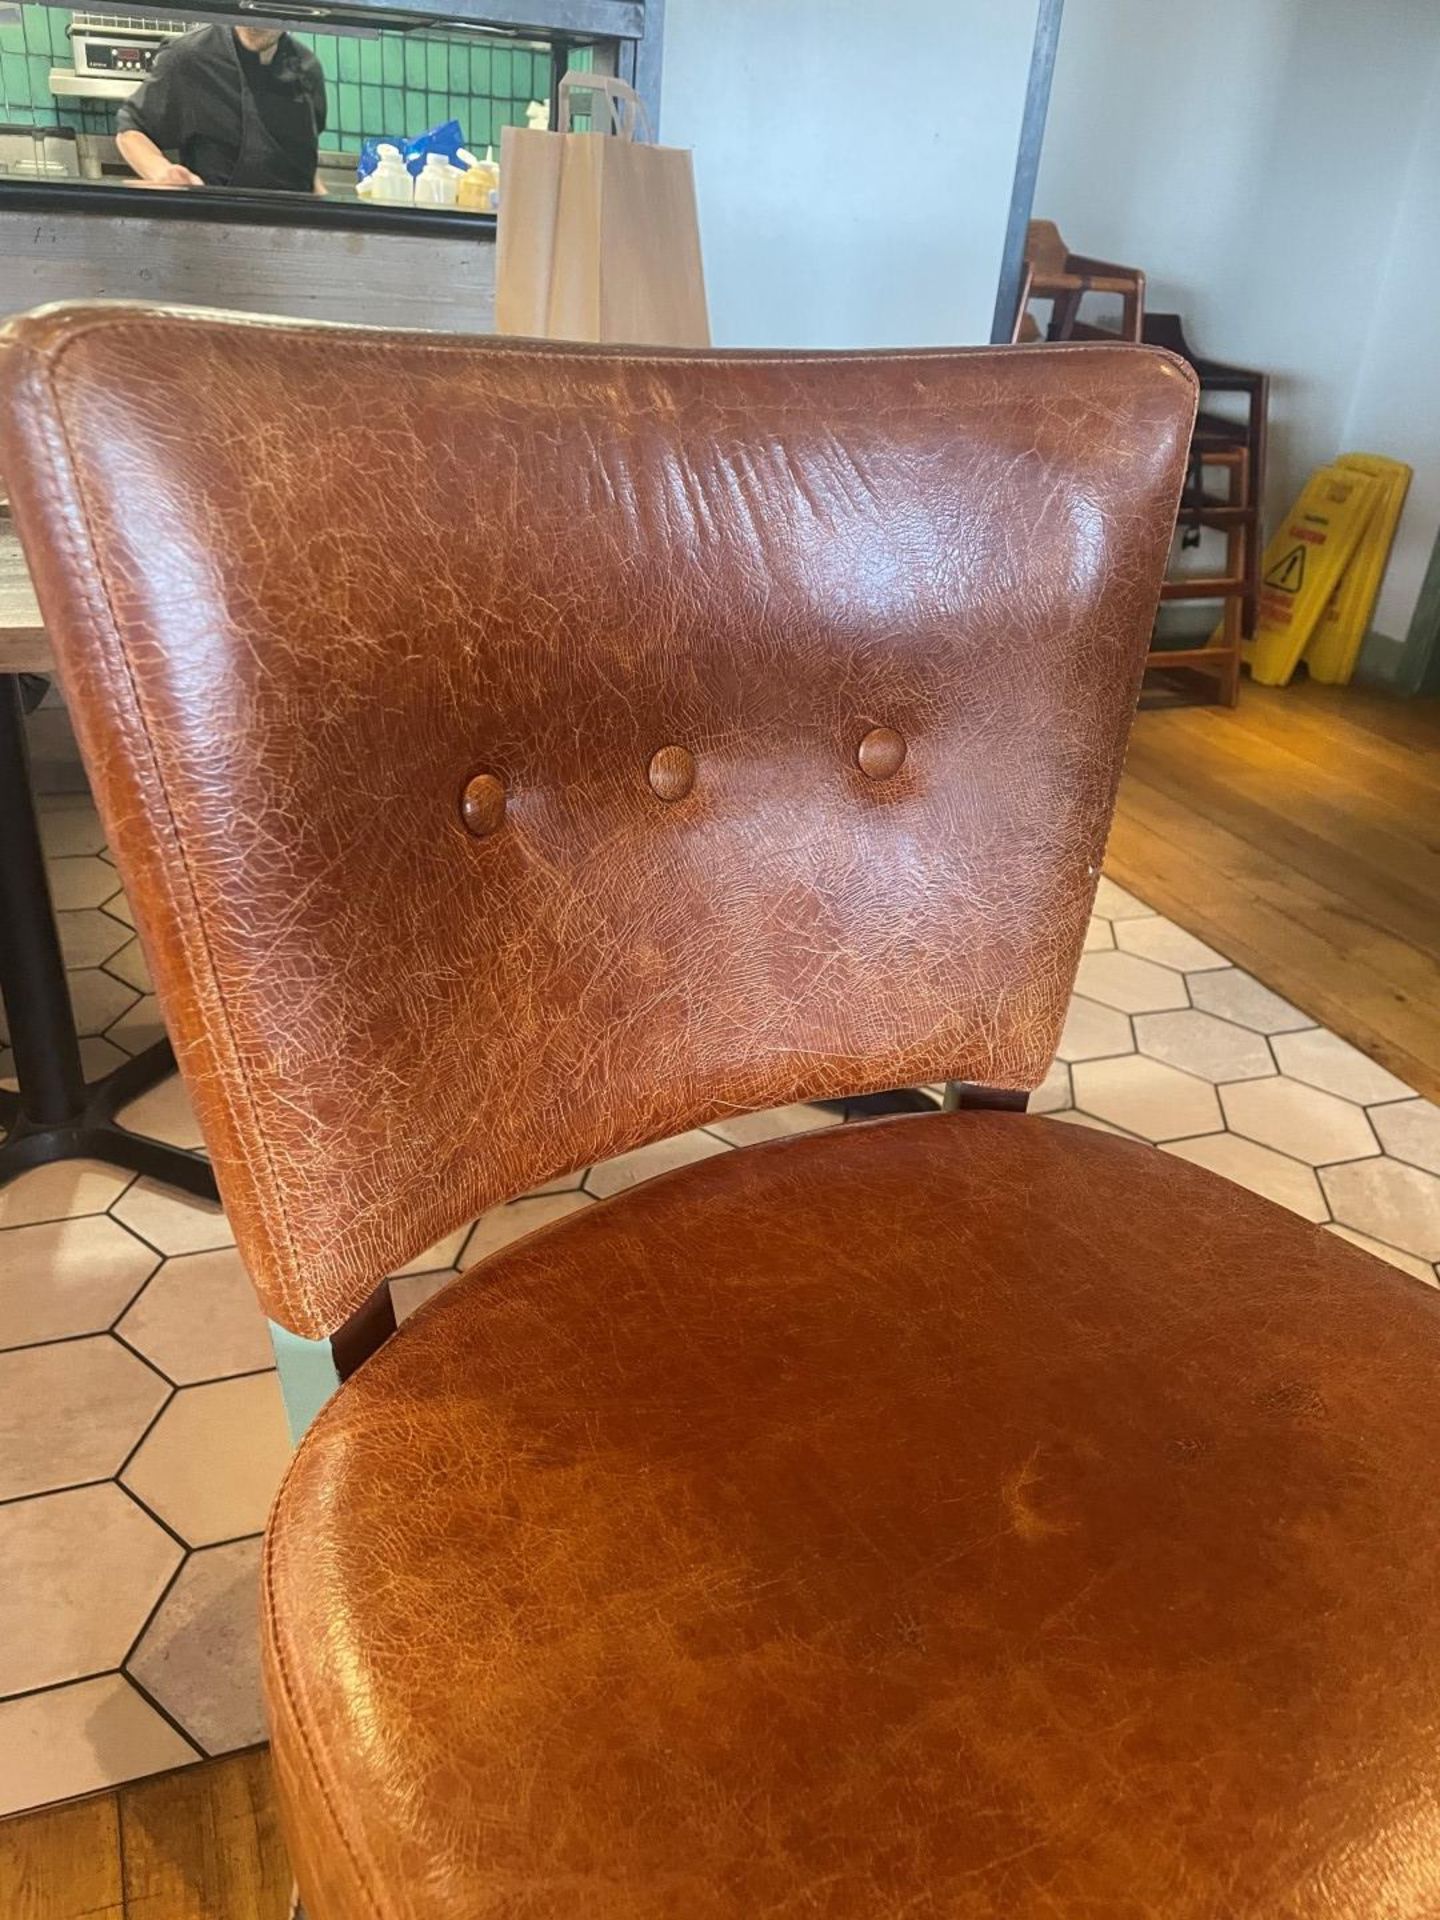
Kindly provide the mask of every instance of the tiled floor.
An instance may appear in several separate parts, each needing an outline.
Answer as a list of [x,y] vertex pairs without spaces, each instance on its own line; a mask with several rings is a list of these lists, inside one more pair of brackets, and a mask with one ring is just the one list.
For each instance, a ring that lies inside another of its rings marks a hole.
[[[94,1164],[42,1169],[0,1190],[0,1813],[63,1798],[251,1744],[261,1737],[255,1646],[257,1538],[288,1447],[267,1337],[219,1210]],[[1055,1069],[1031,1104],[1060,1121],[1129,1133],[1249,1186],[1433,1286],[1440,1254],[1440,1111],[1204,945],[1104,881]],[[143,964],[94,813],[79,799],[48,805],[44,825],[76,1001],[98,1068],[144,1046],[160,1031]],[[559,1181],[492,1213],[414,1262],[392,1285],[402,1315],[476,1259],[522,1233],[670,1166],[834,1118],[809,1108],[730,1120]],[[178,1082],[167,1083],[130,1109],[131,1122],[179,1145],[198,1145],[196,1126]]]

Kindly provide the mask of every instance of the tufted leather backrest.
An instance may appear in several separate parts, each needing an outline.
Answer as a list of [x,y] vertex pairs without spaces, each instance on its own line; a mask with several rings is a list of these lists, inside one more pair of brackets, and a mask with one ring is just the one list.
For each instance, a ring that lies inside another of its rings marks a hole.
[[1193,419],[1193,378],[1169,356],[1130,348],[685,357],[316,327],[134,308],[52,309],[13,326],[0,378],[0,454],[99,800],[242,1252],[273,1317],[308,1335],[334,1328],[387,1272],[483,1208],[560,1172],[730,1111],[946,1077],[1027,1089],[1052,1058],[1097,877]]

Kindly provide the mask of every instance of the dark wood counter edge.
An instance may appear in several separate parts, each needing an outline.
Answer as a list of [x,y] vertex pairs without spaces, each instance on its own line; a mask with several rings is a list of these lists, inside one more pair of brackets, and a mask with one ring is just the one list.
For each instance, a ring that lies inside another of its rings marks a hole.
[[399,235],[460,237],[494,242],[496,216],[435,207],[406,208],[374,205],[335,197],[281,192],[266,193],[224,188],[161,190],[90,181],[44,182],[0,177],[0,213],[10,211],[27,214],[79,214],[93,217],[189,220],[231,225],[247,225]]

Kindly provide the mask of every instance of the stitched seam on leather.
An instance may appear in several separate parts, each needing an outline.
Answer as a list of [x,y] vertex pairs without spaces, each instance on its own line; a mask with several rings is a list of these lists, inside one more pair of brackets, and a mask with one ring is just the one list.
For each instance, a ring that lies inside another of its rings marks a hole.
[[[432,356],[505,354],[616,360],[632,365],[773,367],[839,365],[876,360],[887,364],[1017,356],[1020,351],[1013,343],[918,349],[837,350],[815,353],[720,348],[701,353],[682,353],[660,348],[638,352],[603,343],[563,342],[498,335],[451,335],[428,339],[415,332],[343,322],[324,324],[287,321],[283,316],[252,315],[216,309],[215,319],[184,311],[166,315],[150,312],[130,318],[108,313],[79,326],[54,348],[39,350],[55,370],[69,350],[93,332],[108,329],[114,334],[189,328],[214,333],[222,323],[237,330],[276,333],[295,338],[333,342],[336,335],[372,335],[366,347]],[[1060,355],[1135,358],[1135,346],[1112,347],[1100,342],[1052,343],[1044,357],[1048,365]],[[1198,375],[1177,354],[1148,344],[1141,345],[1138,357],[1171,365],[1198,392]]]
[[358,1890],[376,1920],[383,1920],[383,1912],[378,1904],[357,1851],[340,1816],[300,1710],[298,1689],[292,1675],[284,1646],[275,1594],[272,1541],[294,1465],[292,1460],[270,1515],[262,1558],[262,1594],[269,1644],[294,1735],[301,1749],[322,1806],[351,1867]]
[[[49,387],[58,439],[50,454],[65,471],[84,529],[84,542],[77,541],[66,516],[60,515],[61,537],[78,566],[77,577],[85,578],[87,554],[100,588],[106,622],[124,678],[181,869],[193,921],[214,998],[223,1021],[230,1066],[223,1083],[227,1101],[233,1099],[233,1084],[238,1081],[260,1149],[265,1180],[255,1178],[259,1170],[251,1154],[245,1155],[247,1168],[257,1187],[270,1186],[269,1200],[280,1229],[285,1304],[293,1309],[299,1289],[299,1264],[291,1228],[280,1194],[271,1148],[240,1061],[232,1015],[218,974],[191,867],[179,830],[157,747],[155,733],[142,700],[118,620],[108,573],[102,558],[69,435],[65,404],[59,385],[60,355],[56,354],[47,365],[42,355],[37,368]],[[185,920],[168,861],[159,864],[183,931]]]
[[[94,569],[102,585],[116,653],[128,681],[131,702],[138,716],[184,878],[209,990],[223,1023],[226,1058],[220,1093],[233,1112],[243,1099],[259,1147],[245,1152],[245,1164],[273,1225],[277,1291],[291,1313],[302,1307],[305,1320],[313,1319],[311,1302],[305,1298],[294,1231],[277,1174],[272,1143],[260,1123],[260,1108],[248,1078],[240,1069],[235,1016],[215,966],[209,927],[187,853],[180,839],[156,741],[120,631],[109,583],[66,438],[72,483],[89,538]],[[108,330],[115,336],[162,339],[178,330],[216,333],[216,323],[200,315],[146,313],[129,316],[106,313],[78,325],[54,345],[34,353],[37,363],[46,370],[63,434],[67,424],[58,381],[70,350],[98,331]],[[697,356],[672,355],[617,355],[607,348],[565,343],[560,352],[575,360],[610,359],[637,367],[735,364],[741,366],[844,366],[857,357],[842,354]],[[405,352],[446,359],[462,354],[481,359],[488,353],[545,355],[555,351],[549,344],[519,341],[481,346],[469,335],[427,339],[376,328],[371,344],[386,354]],[[234,317],[223,323],[239,333],[247,329],[314,342],[333,341],[335,330],[314,324],[297,326],[280,319]],[[1013,347],[905,350],[878,357],[890,361],[924,363],[1014,357]],[[1118,350],[1074,344],[1067,351],[1112,359]],[[1010,405],[1011,395],[976,396],[976,404]],[[1171,361],[1174,357],[1157,350],[1147,356],[1153,361]],[[161,865],[175,905],[173,876]]]

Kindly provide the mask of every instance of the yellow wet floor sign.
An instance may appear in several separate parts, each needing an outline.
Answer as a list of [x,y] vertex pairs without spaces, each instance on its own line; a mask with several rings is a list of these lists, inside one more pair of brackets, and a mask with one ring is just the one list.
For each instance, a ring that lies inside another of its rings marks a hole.
[[1320,682],[1340,684],[1349,682],[1361,647],[1367,634],[1413,471],[1406,463],[1375,455],[1341,454],[1335,464],[1344,469],[1365,474],[1377,482],[1380,491],[1360,541],[1307,646],[1304,658],[1310,677]]
[[1245,650],[1254,680],[1266,685],[1287,684],[1331,599],[1373,513],[1380,488],[1369,475],[1333,465],[1314,472],[1263,555],[1256,633]]
[[1254,680],[1267,685],[1286,685],[1303,655],[1317,681],[1348,681],[1369,624],[1409,482],[1411,468],[1380,456],[1348,453],[1314,473],[1263,555],[1258,613],[1254,637],[1243,649]]

